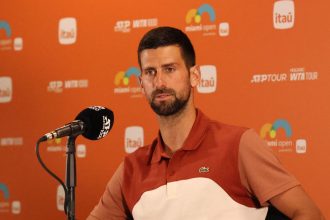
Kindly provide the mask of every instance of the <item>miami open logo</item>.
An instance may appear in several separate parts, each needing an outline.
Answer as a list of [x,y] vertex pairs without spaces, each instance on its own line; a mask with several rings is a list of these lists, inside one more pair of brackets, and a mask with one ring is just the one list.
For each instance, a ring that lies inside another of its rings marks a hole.
[[[294,151],[294,143],[292,140],[292,129],[290,124],[287,120],[283,119],[278,119],[273,123],[265,123],[260,130],[260,136],[261,138],[266,140],[269,147],[271,147],[279,152],[290,152]],[[296,153],[306,153],[307,145],[307,141],[304,139],[297,139],[295,142],[295,147]]]
[[9,189],[7,185],[3,183],[0,183],[0,213],[3,212],[10,212],[13,214],[20,214],[21,212],[21,205],[20,201],[12,201],[10,205],[10,196]]
[[138,92],[141,97],[141,88],[139,84],[139,77],[141,73],[139,69],[136,67],[130,67],[125,71],[119,71],[115,76],[114,83],[116,87],[114,89],[114,93],[130,93],[137,96]]
[[190,9],[187,14],[186,17],[186,22],[187,24],[191,24],[193,21],[197,24],[200,24],[202,20],[202,16],[203,14],[207,14],[209,16],[209,20],[212,22],[216,21],[215,20],[215,12],[212,6],[208,4],[203,4],[197,9]]
[[[191,9],[186,13],[185,20],[187,26],[185,27],[185,31],[188,32],[202,32],[204,36],[216,35],[217,33],[216,14],[214,8],[209,4],[203,4],[196,8]],[[220,23],[219,24],[219,28],[218,32],[220,36],[224,37],[229,35],[229,23],[227,22],[222,22]]]
[[203,35],[216,35],[217,26],[215,23],[216,18],[216,14],[214,8],[209,4],[203,4],[197,8],[189,9],[185,17],[185,21],[187,25],[185,28],[186,33],[187,32],[196,32],[200,31],[203,32]]
[[277,138],[276,137],[278,129],[283,128],[285,133],[285,135],[288,139],[289,138],[292,136],[292,130],[290,124],[284,119],[277,119],[273,124],[267,123],[263,125],[260,131],[260,135],[262,139],[266,138],[267,134],[268,134],[271,139]]
[[[267,141],[268,146],[275,148],[279,148],[278,149],[279,152],[288,151],[292,151],[292,148],[293,144],[292,140],[287,140],[292,137],[292,130],[291,126],[286,119],[278,119],[273,123],[267,123],[263,125],[260,131],[260,136],[262,139],[266,139]],[[283,140],[278,138],[278,134],[281,130],[284,131],[285,136],[286,140]]]
[[[7,21],[1,20],[0,21],[0,50],[9,50],[13,49],[16,51],[21,51],[23,48],[23,39],[19,37],[14,38],[14,40],[12,40],[12,31],[11,27]],[[5,37],[6,38],[2,38],[2,34],[4,31]]]

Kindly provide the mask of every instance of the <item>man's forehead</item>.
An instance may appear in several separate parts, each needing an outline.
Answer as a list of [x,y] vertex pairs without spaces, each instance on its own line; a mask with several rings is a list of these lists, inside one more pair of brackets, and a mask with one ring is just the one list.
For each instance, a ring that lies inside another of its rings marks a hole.
[[146,49],[141,52],[140,56],[141,60],[141,64],[143,68],[147,67],[151,65],[166,65],[174,63],[179,63],[183,62],[183,58],[182,58],[180,49],[178,46],[172,45],[171,46],[167,46],[159,47],[155,49]]

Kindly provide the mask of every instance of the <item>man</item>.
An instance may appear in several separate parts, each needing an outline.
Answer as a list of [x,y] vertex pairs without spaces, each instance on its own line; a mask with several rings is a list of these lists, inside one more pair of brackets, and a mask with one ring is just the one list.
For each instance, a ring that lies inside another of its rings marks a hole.
[[198,85],[200,78],[199,68],[195,63],[195,52],[189,39],[182,31],[169,27],[159,27],[148,32],[140,42],[138,50],[138,59],[141,70],[140,80],[142,89],[152,109],[157,115],[159,126],[159,136],[149,145],[141,148],[126,157],[124,161],[119,167],[110,181],[99,203],[90,214],[88,220],[122,219],[151,220],[202,220],[206,219],[215,220],[223,219],[228,220],[250,219],[257,220],[266,218],[269,203],[274,206],[291,219],[306,219],[315,220],[322,219],[320,212],[303,190],[298,181],[286,171],[253,130],[234,126],[226,125],[210,119],[194,106],[193,99],[193,89]]

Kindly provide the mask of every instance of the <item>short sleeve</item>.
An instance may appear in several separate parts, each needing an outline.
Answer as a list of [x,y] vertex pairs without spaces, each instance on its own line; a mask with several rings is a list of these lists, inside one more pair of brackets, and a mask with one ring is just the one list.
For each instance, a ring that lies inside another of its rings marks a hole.
[[127,214],[128,212],[126,206],[125,201],[123,197],[121,188],[123,179],[123,161],[117,169],[111,179],[107,184],[106,189],[101,198],[99,202],[92,211],[86,220],[121,220],[128,219]]
[[256,197],[262,206],[266,206],[269,199],[300,184],[283,166],[273,153],[264,140],[260,139],[256,132],[252,128],[243,133],[240,141],[239,150],[239,171],[242,184],[246,187],[250,194]]

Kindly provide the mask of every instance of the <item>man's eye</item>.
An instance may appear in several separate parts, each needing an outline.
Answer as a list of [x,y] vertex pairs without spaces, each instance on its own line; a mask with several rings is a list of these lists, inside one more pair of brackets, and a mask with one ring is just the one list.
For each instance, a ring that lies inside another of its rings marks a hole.
[[174,72],[175,70],[175,68],[173,67],[166,67],[165,70],[165,72],[170,73]]
[[152,69],[149,69],[144,71],[146,75],[151,75],[151,76],[156,74],[156,71]]

